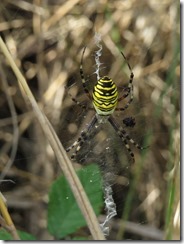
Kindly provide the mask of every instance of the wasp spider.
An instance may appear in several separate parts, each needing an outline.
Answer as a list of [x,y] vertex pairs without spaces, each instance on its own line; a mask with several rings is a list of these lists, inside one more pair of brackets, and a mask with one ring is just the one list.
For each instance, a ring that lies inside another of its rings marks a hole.
[[[86,129],[82,131],[78,139],[69,147],[65,150],[68,152],[75,147],[75,152],[72,154],[71,159],[75,158],[81,147],[88,138],[90,132],[97,122],[100,123],[110,123],[117,133],[123,142],[133,161],[134,161],[134,154],[131,149],[129,143],[133,144],[137,148],[141,150],[144,149],[131,138],[127,133],[125,129],[126,126],[133,127],[135,124],[135,119],[131,117],[125,118],[123,121],[125,127],[121,127],[115,120],[112,115],[115,111],[123,111],[127,109],[133,100],[133,81],[134,75],[131,67],[125,56],[122,51],[121,53],[130,71],[130,75],[129,79],[128,86],[123,88],[124,95],[119,96],[117,87],[113,80],[109,76],[104,76],[99,79],[94,86],[92,96],[90,93],[86,85],[86,81],[84,77],[83,66],[83,57],[85,52],[85,48],[84,48],[81,59],[80,70],[80,74],[84,91],[90,100],[91,100],[96,113],[89,124]],[[129,97],[128,101],[124,107],[117,107],[118,103],[122,100]],[[80,106],[80,103],[74,98],[71,99]]]

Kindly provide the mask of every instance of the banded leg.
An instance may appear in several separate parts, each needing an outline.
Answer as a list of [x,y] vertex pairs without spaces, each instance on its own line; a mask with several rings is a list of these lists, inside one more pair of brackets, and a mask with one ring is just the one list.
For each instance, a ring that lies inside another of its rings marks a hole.
[[126,148],[133,160],[133,162],[135,161],[134,156],[134,154],[131,149],[127,141],[129,141],[131,143],[137,148],[141,150],[145,149],[146,148],[142,147],[131,138],[130,137],[124,129],[119,125],[117,123],[111,115],[108,119],[111,124],[117,133],[124,143]]
[[77,104],[77,105],[83,109],[84,109],[88,108],[83,104],[80,102],[69,93],[71,92],[68,92],[68,88],[66,88],[69,95],[72,101]]
[[83,67],[83,58],[86,48],[87,47],[84,47],[81,59],[80,70],[80,74],[81,78],[84,91],[90,100],[92,100],[91,94],[90,93],[86,85],[86,81],[84,76]]
[[128,96],[130,93],[130,98],[126,105],[124,107],[120,108],[117,108],[114,110],[119,111],[123,111],[127,109],[132,102],[133,100],[133,81],[134,75],[131,67],[127,59],[123,53],[122,51],[121,53],[130,71],[130,74],[128,86],[126,89],[127,89],[127,93],[122,96],[118,99],[118,102],[122,100]]
[[86,130],[82,131],[79,137],[71,146],[66,149],[66,152],[68,152],[75,147],[76,147],[75,152],[72,154],[71,159],[74,159],[79,151],[81,147],[87,139],[90,131],[94,126],[96,124],[97,120],[96,114],[92,119]]

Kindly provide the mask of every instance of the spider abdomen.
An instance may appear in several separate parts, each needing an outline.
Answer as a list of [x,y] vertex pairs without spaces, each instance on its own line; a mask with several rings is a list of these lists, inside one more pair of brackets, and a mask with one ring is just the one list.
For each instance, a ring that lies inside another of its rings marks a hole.
[[93,93],[93,104],[97,114],[101,115],[105,115],[107,116],[113,113],[117,105],[118,95],[117,87],[116,85],[110,77],[104,76],[98,80],[96,85],[94,86]]

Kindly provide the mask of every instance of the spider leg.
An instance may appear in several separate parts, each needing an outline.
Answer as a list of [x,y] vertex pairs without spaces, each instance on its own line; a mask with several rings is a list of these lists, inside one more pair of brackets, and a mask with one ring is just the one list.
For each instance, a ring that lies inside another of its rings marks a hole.
[[81,78],[84,91],[90,100],[92,100],[91,94],[90,93],[86,85],[86,81],[84,76],[83,67],[83,58],[86,48],[87,47],[84,47],[81,59],[80,70],[80,74]]
[[[81,59],[80,68],[80,75],[82,82],[82,84],[84,91],[90,100],[91,99],[92,99],[89,91],[86,85],[87,81],[84,76],[83,67],[83,58],[86,48],[87,47],[84,47]],[[85,109],[86,107],[87,106],[83,105],[68,92],[68,93],[70,96],[73,102],[75,103],[82,108]]]
[[64,88],[66,89],[68,94],[73,102],[83,109],[86,109],[86,106],[80,102],[75,98],[74,98],[68,90],[70,89],[67,87]]
[[83,130],[80,135],[78,139],[69,147],[66,150],[66,152],[68,152],[75,147],[76,147],[76,149],[74,153],[72,154],[71,159],[74,159],[79,151],[81,147],[87,139],[90,131],[94,126],[97,121],[97,119],[96,114],[92,119],[86,130]]
[[133,81],[134,75],[131,67],[127,59],[123,53],[122,51],[121,53],[129,69],[130,73],[129,81],[127,89],[127,93],[126,93],[118,99],[118,102],[122,100],[128,96],[130,93],[130,98],[126,105],[124,107],[120,108],[117,108],[114,110],[119,111],[123,111],[127,109],[132,102],[133,100]]
[[118,102],[122,100],[127,97],[128,97],[128,96],[130,93],[130,88],[125,88],[124,91],[125,89],[127,93],[123,94],[122,96],[118,98]]
[[131,143],[137,148],[141,150],[145,149],[146,148],[142,147],[131,138],[130,137],[124,129],[124,128],[119,125],[111,115],[108,119],[110,123],[113,127],[117,133],[124,143],[127,150],[132,158],[133,162],[135,161],[134,154],[131,149],[128,143],[128,141]]

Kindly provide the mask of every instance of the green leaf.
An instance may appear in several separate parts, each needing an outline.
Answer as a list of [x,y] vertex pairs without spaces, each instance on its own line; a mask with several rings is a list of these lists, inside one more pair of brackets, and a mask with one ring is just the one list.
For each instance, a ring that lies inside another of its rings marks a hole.
[[36,238],[32,235],[26,232],[20,231],[18,231],[19,237],[20,235],[21,240],[36,240]]
[[0,231],[0,240],[13,240],[13,239],[10,233],[9,234],[6,230],[2,229]]
[[[53,183],[49,194],[48,217],[48,228],[49,232],[57,238],[62,238],[67,235],[73,233],[81,227],[87,225],[84,219],[67,182],[64,176],[62,176]],[[101,182],[101,177],[99,169],[96,165],[91,165],[86,167],[85,167],[78,171],[77,174],[86,192],[96,214],[97,216],[100,212],[100,209],[103,204],[103,196]]]
[[75,236],[77,237],[72,238],[71,241],[90,241],[85,237]]
[[[18,231],[18,234],[21,240],[36,240],[36,238],[30,234],[22,231]],[[5,230],[3,229],[1,229],[0,232],[0,240],[13,240],[13,238],[11,234]]]

